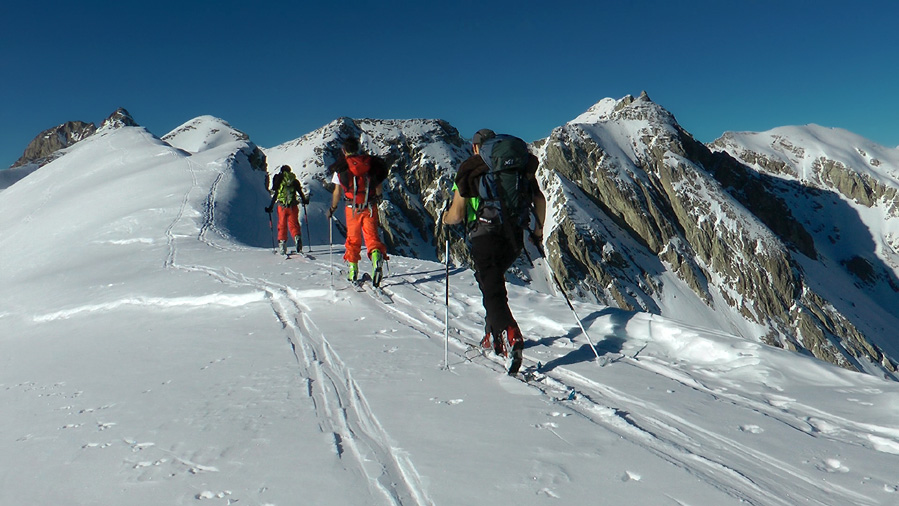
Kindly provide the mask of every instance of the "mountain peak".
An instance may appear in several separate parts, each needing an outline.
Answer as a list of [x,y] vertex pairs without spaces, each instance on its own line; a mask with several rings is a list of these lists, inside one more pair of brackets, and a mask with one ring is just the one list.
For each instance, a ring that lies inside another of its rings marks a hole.
[[128,111],[124,108],[120,107],[101,123],[101,129],[107,128],[114,129],[126,126],[139,126]]
[[569,124],[594,124],[617,119],[621,119],[622,116],[633,116],[621,112],[633,109],[637,109],[649,106],[659,107],[650,98],[645,90],[636,98],[629,94],[617,100],[610,98],[602,99],[576,118],[570,121]]
[[249,142],[249,135],[235,128],[225,120],[209,115],[203,115],[186,122],[162,137],[162,140],[174,146],[190,152],[198,152],[217,147],[235,141]]
[[37,135],[29,144],[20,158],[10,167],[17,167],[32,163],[37,163],[41,165],[50,159],[52,155],[61,149],[65,148],[93,134],[96,130],[96,126],[92,123],[77,121],[70,121],[46,130]]

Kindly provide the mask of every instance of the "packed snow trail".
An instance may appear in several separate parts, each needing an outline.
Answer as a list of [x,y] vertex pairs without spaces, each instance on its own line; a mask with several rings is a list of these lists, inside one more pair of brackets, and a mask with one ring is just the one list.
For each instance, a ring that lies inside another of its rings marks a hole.
[[[610,431],[699,477],[706,483],[745,503],[763,505],[794,504],[798,499],[810,504],[833,504],[834,497],[851,504],[877,504],[866,497],[838,484],[830,483],[823,494],[820,482],[809,478],[805,470],[717,432],[713,423],[698,423],[646,400],[637,398],[561,365],[544,371],[547,379],[529,384],[543,393],[549,402],[563,404],[600,428]],[[704,403],[729,402],[733,409],[746,411],[746,418],[761,416],[779,422],[768,431],[785,431],[787,440],[791,431],[810,432],[802,416],[786,415],[770,403],[761,403],[709,388],[677,373],[676,369],[653,357],[635,358],[625,354],[607,369],[578,368],[606,376],[613,375],[616,368],[627,367],[638,368],[649,383],[675,381],[697,393]],[[394,295],[395,305],[383,307],[397,322],[430,338],[438,345],[442,320],[438,310],[422,310],[422,304],[409,302],[415,298],[403,293],[410,290],[431,300],[439,299],[439,286],[432,286],[430,291],[423,289],[421,283],[388,280],[382,285]],[[479,307],[475,295],[456,293],[451,300],[454,354],[461,359],[480,333],[482,321],[471,317],[472,309]],[[480,361],[501,375],[504,370],[503,360],[491,359]],[[533,366],[537,361],[538,346],[528,346],[525,358]],[[583,363],[593,363],[584,345],[578,352]],[[783,495],[782,484],[785,478],[794,485],[791,494]],[[566,401],[565,393],[577,392],[574,400]],[[517,308],[516,314],[528,314],[523,308]],[[524,326],[531,324],[526,318],[520,318]],[[758,462],[766,462],[766,466],[758,466]],[[816,413],[820,418],[827,414]],[[882,429],[887,434],[894,431]]]
[[350,371],[331,347],[325,335],[319,331],[294,290],[286,286],[261,279],[252,279],[229,268],[182,264],[176,260],[179,256],[179,240],[174,231],[184,226],[192,192],[204,192],[203,181],[213,177],[205,198],[200,231],[195,238],[207,246],[226,251],[256,255],[265,254],[257,249],[218,246],[216,240],[206,236],[210,230],[219,234],[219,241],[227,238],[215,225],[216,188],[223,176],[224,166],[208,163],[206,170],[198,170],[190,158],[184,158],[192,183],[182,200],[182,206],[166,232],[170,249],[165,267],[190,272],[202,272],[232,287],[263,291],[269,294],[273,311],[285,330],[288,342],[307,385],[307,394],[313,402],[323,432],[333,434],[335,454],[343,460],[349,455],[353,466],[363,474],[373,489],[373,495],[383,496],[388,505],[429,505],[433,503],[427,496],[414,466],[407,456],[391,444],[391,439],[367,404],[364,394],[352,378]]

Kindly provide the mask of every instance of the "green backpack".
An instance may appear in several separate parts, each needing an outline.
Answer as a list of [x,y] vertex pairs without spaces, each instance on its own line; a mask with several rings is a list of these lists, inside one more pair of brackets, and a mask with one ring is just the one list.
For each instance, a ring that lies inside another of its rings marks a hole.
[[281,182],[278,191],[276,201],[282,205],[287,207],[295,205],[298,203],[297,193],[294,187],[297,180],[295,175],[292,172],[286,171],[282,173]]

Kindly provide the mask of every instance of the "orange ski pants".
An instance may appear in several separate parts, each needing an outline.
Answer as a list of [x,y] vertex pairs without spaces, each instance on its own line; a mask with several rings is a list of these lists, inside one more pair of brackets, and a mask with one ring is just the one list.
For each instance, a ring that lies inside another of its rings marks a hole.
[[292,236],[295,237],[301,234],[301,227],[299,223],[299,209],[298,205],[295,205],[287,207],[279,204],[277,207],[278,221],[278,241],[286,241],[288,237],[287,233],[289,228]]
[[379,250],[383,256],[386,252],[386,248],[379,238],[379,214],[376,209],[367,209],[355,211],[351,206],[346,206],[345,211],[347,230],[344,259],[351,263],[358,262],[361,258],[361,246],[364,239],[369,259],[373,251]]

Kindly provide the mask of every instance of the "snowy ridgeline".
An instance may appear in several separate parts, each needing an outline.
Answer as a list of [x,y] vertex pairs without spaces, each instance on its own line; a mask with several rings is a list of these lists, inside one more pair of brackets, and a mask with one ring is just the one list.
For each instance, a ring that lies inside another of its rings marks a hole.
[[[341,239],[329,246],[323,198],[309,205],[312,260],[272,255],[261,175],[233,154],[244,141],[227,139],[196,153],[173,148],[137,127],[99,133],[0,194],[0,287],[0,404],[1,504],[134,504],[387,505],[516,504],[889,505],[898,503],[899,385],[704,328],[701,315],[684,313],[675,320],[588,304],[574,305],[603,360],[597,360],[561,296],[512,284],[510,300],[527,340],[526,367],[541,363],[542,379],[526,383],[503,374],[503,361],[471,347],[481,336],[484,318],[472,272],[451,266],[449,305],[445,305],[445,266],[394,255],[384,284],[392,305],[347,288],[342,280]],[[545,267],[539,264],[531,274],[539,281]],[[444,315],[449,314],[448,340],[444,340]]]

